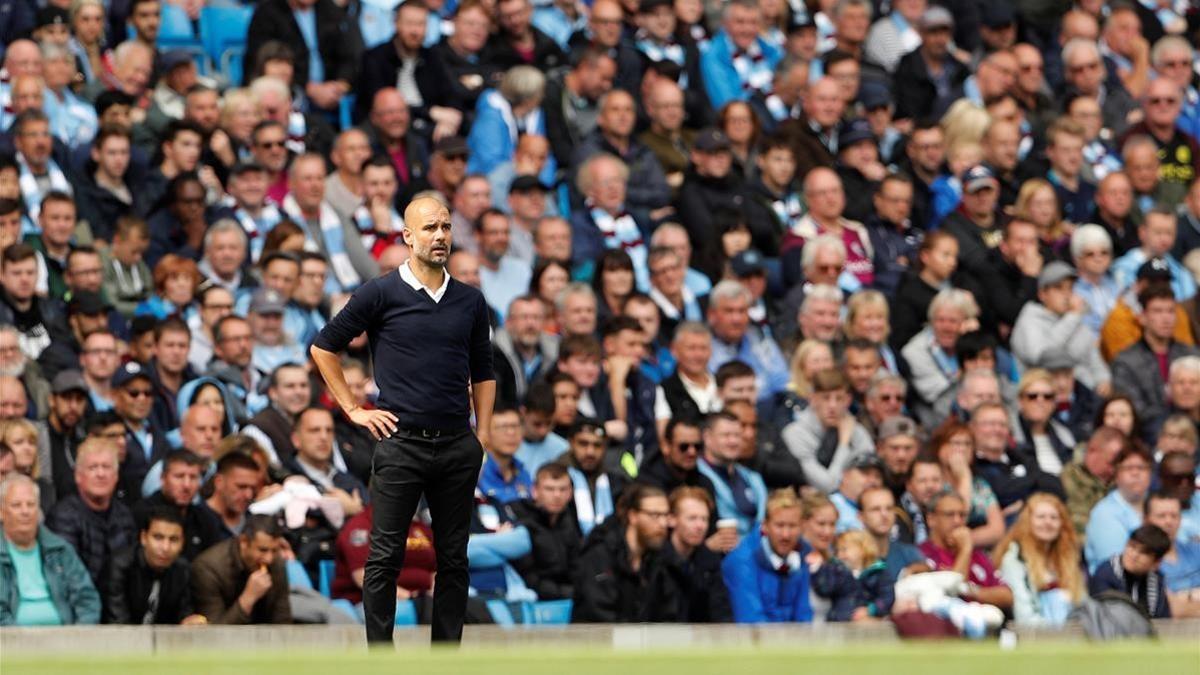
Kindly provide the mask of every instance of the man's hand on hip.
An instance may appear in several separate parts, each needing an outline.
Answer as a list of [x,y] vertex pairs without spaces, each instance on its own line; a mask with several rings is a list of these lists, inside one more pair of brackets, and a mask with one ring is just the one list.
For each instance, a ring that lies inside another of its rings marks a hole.
[[360,407],[350,410],[347,414],[351,421],[368,429],[377,441],[386,438],[390,438],[392,434],[396,432],[398,419],[393,413],[383,410],[369,410]]

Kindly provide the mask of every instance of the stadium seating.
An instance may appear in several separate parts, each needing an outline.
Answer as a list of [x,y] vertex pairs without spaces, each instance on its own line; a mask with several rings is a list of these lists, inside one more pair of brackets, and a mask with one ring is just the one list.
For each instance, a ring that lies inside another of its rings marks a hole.
[[199,20],[200,38],[204,52],[220,74],[231,83],[238,83],[242,81],[244,63],[246,35],[253,12],[252,7],[205,7],[201,12]]

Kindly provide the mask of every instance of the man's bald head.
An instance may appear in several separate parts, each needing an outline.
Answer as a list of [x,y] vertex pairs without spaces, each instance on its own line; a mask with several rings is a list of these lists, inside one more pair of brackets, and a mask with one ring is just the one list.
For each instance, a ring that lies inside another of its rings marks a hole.
[[406,208],[404,214],[405,228],[410,229],[419,228],[422,223],[437,215],[439,211],[449,211],[443,202],[432,196],[414,198]]
[[430,196],[418,196],[405,208],[403,237],[415,260],[428,267],[443,267],[447,264],[451,243],[451,225],[449,211],[443,200]]
[[4,66],[11,77],[20,75],[41,76],[42,72],[42,62],[40,49],[35,42],[27,39],[19,39],[10,44],[5,53]]

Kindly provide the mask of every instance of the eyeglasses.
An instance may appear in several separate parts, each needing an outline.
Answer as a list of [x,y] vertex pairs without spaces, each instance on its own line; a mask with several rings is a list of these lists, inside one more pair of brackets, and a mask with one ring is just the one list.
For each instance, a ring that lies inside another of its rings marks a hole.
[[698,454],[703,451],[705,446],[702,442],[685,442],[677,444],[678,449],[684,452],[694,452]]
[[1180,101],[1180,99],[1173,97],[1151,97],[1147,99],[1147,104],[1152,105],[1177,105]]
[[1040,399],[1046,401],[1051,401],[1056,398],[1056,394],[1049,392],[1028,392],[1023,394],[1023,398],[1030,401],[1034,401]]
[[125,389],[125,394],[132,398],[148,398],[153,396],[153,391],[150,389]]
[[257,143],[258,147],[265,148],[263,149],[281,148],[285,146],[285,140],[279,140],[277,141],[262,141]]
[[638,509],[637,512],[649,518],[656,520],[665,520],[670,516],[669,512],[651,511],[647,511]]

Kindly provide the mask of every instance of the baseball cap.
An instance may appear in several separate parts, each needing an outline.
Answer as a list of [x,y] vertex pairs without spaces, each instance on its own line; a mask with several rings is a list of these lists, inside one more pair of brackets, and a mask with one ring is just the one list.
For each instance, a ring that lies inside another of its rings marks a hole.
[[68,25],[68,11],[52,4],[48,4],[37,11],[37,28],[54,25]]
[[536,190],[545,192],[549,190],[536,176],[530,175],[521,175],[514,178],[509,188],[510,193],[518,193]]
[[948,10],[940,6],[935,5],[928,8],[918,20],[918,25],[919,29],[926,30],[934,28],[954,28],[954,18]]
[[580,433],[585,432],[590,432],[599,436],[603,439],[606,435],[605,429],[602,422],[594,418],[579,416],[571,426],[568,433],[568,439],[573,438]]
[[282,295],[276,290],[269,288],[258,288],[252,295],[249,312],[259,314],[281,314],[285,311],[286,302]]
[[1037,280],[1039,290],[1068,279],[1074,279],[1078,276],[1074,268],[1066,262],[1060,261],[1052,261],[1044,266]]
[[51,383],[51,393],[58,395],[73,391],[80,391],[86,393],[90,390],[80,371],[75,369],[67,369],[59,372],[53,379]]
[[996,0],[981,4],[981,23],[985,26],[992,29],[997,29],[1014,24],[1016,19],[1015,13],[1014,9],[1010,3],[1002,0]]
[[120,367],[114,374],[112,378],[112,386],[119,388],[123,387],[135,379],[142,378],[148,381],[152,381],[149,374],[137,361],[129,361]]
[[239,160],[230,168],[230,175],[235,176],[239,176],[245,173],[257,171],[260,172],[265,172],[266,168],[261,164],[253,160]]
[[469,149],[466,140],[460,136],[451,136],[440,139],[435,145],[434,148],[435,153],[450,157],[465,156],[469,154]]
[[744,277],[764,273],[765,271],[765,262],[761,253],[754,249],[748,249],[738,253],[731,259],[730,264],[733,274],[738,277]]
[[93,315],[98,315],[107,314],[111,307],[98,293],[90,291],[80,291],[73,294],[68,306],[69,313],[73,315],[78,314]]
[[1173,281],[1173,275],[1169,265],[1166,259],[1161,257],[1156,257],[1148,260],[1139,267],[1136,276],[1136,280],[1159,281]]
[[868,111],[879,109],[892,104],[892,98],[888,89],[884,86],[873,83],[864,83],[860,89],[858,99],[863,108]]
[[672,6],[672,0],[641,0],[638,7],[638,13],[649,13],[659,7]]
[[987,187],[997,188],[999,184],[994,174],[990,168],[984,164],[980,164],[972,167],[965,172],[962,180],[964,192],[973,193]]
[[192,62],[192,55],[185,51],[181,50],[172,50],[165,53],[161,56],[161,72],[166,73],[176,68]]
[[853,459],[848,468],[862,470],[872,470],[883,471],[884,467],[882,460],[876,454],[863,454]]
[[729,151],[731,146],[728,138],[723,132],[718,129],[709,127],[699,132],[696,137],[693,144],[694,149],[703,152],[712,153],[716,152]]
[[814,15],[807,11],[794,11],[790,22],[787,28],[788,33],[800,30],[813,28],[817,27]]
[[919,437],[918,427],[915,421],[908,417],[904,416],[893,416],[883,421],[879,426],[876,440],[883,441],[895,436],[909,436],[915,439]]
[[840,123],[838,135],[838,145],[839,149],[845,149],[857,143],[865,141],[875,142],[876,138],[870,127],[869,122],[863,118],[856,118]]

